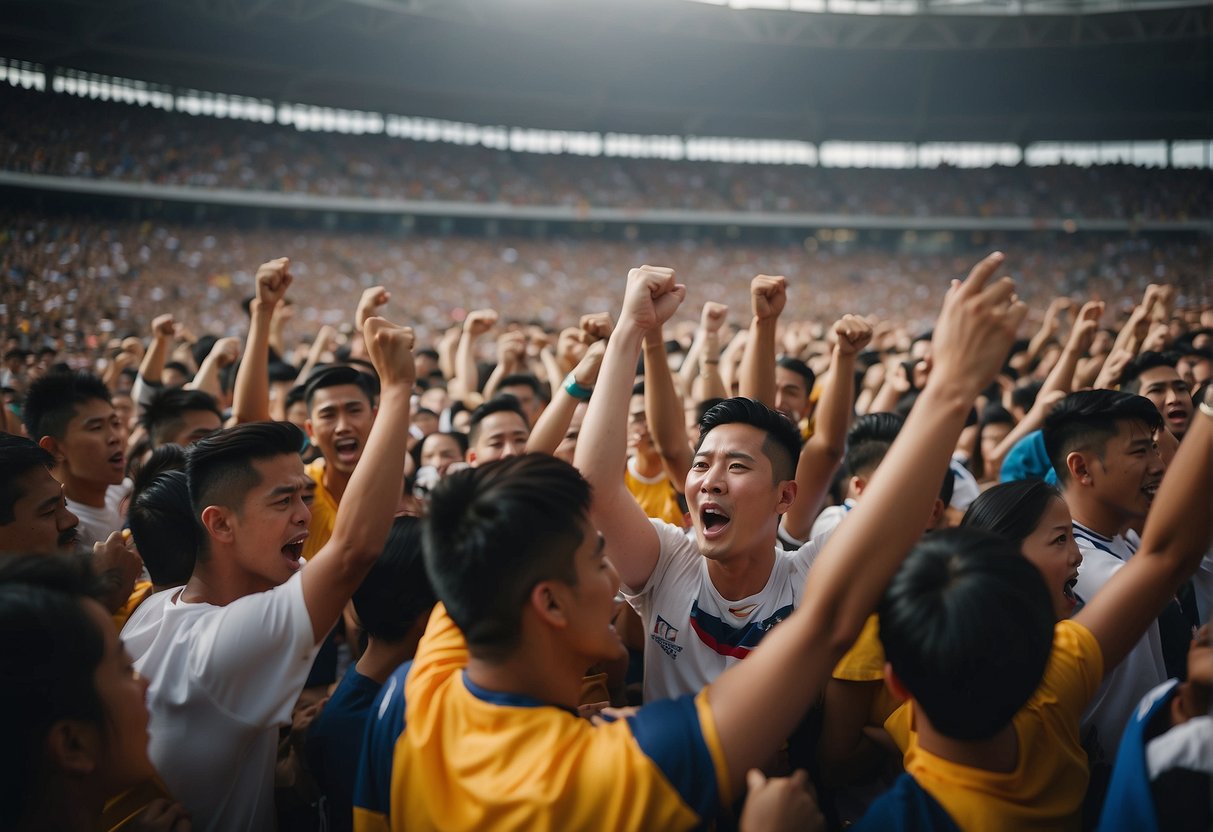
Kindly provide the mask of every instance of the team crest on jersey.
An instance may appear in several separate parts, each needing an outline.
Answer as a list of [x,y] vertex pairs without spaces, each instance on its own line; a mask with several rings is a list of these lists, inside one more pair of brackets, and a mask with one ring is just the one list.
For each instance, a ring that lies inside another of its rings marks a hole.
[[650,637],[666,654],[675,659],[683,648],[675,643],[679,631],[658,615]]

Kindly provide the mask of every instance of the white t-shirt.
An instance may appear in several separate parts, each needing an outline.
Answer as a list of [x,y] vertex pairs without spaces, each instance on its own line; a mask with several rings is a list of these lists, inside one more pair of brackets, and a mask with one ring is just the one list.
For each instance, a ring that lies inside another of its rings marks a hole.
[[856,500],[847,498],[842,505],[828,506],[821,511],[810,530],[810,540],[816,540],[823,537],[829,537],[846,516],[856,505]]
[[78,545],[90,553],[94,543],[104,542],[111,533],[122,529],[124,517],[123,502],[133,490],[133,481],[127,477],[122,483],[106,487],[105,507],[93,507],[84,505],[70,499],[66,500],[67,508],[79,518],[78,535]]
[[659,560],[645,587],[634,593],[625,587],[622,592],[643,621],[647,638],[644,653],[644,698],[646,703],[697,692],[752,650],[771,627],[788,617],[799,602],[808,571],[821,546],[815,540],[792,552],[775,549],[775,564],[766,586],[756,594],[736,601],[725,600],[715,589],[708,574],[707,560],[700,554],[696,542],[675,526],[651,519],[660,540]]
[[[1080,732],[1084,745],[1096,758],[1110,762],[1115,759],[1123,731],[1138,704],[1147,693],[1167,679],[1157,621],[1151,623],[1145,634],[1111,673],[1106,675],[1099,689],[1082,717]],[[1083,557],[1074,591],[1081,602],[1089,602],[1136,551],[1140,542],[1135,532],[1108,538],[1074,521],[1073,528],[1074,536]]]
[[190,812],[194,830],[221,832],[273,830],[275,822],[274,777],[279,727],[288,724],[318,649],[302,593],[301,573],[297,573],[284,584],[269,591],[243,597],[225,606],[179,601],[180,587],[155,594],[138,607],[122,630],[122,640],[134,659],[134,668],[149,680],[150,757],[171,793]]

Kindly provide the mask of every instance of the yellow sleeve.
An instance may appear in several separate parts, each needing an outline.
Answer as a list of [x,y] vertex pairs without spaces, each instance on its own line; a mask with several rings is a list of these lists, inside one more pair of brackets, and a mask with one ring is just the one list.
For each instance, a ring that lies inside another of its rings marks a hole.
[[390,826],[388,817],[381,813],[372,811],[363,807],[353,806],[353,826],[354,832],[390,832]]
[[904,755],[909,746],[913,733],[913,713],[910,701],[906,701],[893,712],[884,723],[884,728]]
[[720,797],[720,806],[730,807],[736,798],[732,793],[727,761],[720,740],[709,700],[709,688],[704,688],[694,699],[703,737],[712,759],[716,773],[718,793]]
[[837,664],[833,672],[833,678],[848,681],[868,682],[873,681],[883,681],[886,660],[882,645],[879,639],[879,621],[876,615],[872,614],[867,619],[856,642]]
[[1072,619],[1060,621],[1055,627],[1053,649],[1043,678],[1036,695],[1052,695],[1070,718],[1078,721],[1103,680],[1103,657],[1097,639],[1086,627]]
[[113,619],[120,632],[129,618],[140,604],[154,592],[153,585],[150,581],[137,581],[125,605],[113,614]]

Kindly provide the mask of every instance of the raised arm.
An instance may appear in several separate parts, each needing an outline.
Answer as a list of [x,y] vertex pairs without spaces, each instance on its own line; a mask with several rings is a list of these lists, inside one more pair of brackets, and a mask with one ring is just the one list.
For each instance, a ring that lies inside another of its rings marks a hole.
[[1077,615],[1076,620],[1094,634],[1102,649],[1105,676],[1111,672],[1137,642],[1173,596],[1181,584],[1197,570],[1213,536],[1213,396],[1206,390],[1206,396],[1166,474],[1147,517],[1140,548],[1108,581]]
[[302,571],[303,592],[317,643],[323,640],[381,552],[401,496],[409,433],[410,401],[416,376],[412,351],[414,336],[411,328],[396,326],[376,316],[365,320],[363,333],[370,357],[382,383],[378,411],[362,457],[352,474],[336,516],[331,538]]
[[201,364],[195,376],[185,387],[206,392],[217,400],[222,400],[221,371],[238,360],[240,346],[239,339],[234,337],[226,337],[217,340]]
[[661,458],[662,465],[671,483],[679,493],[683,492],[686,478],[692,459],[692,451],[687,439],[682,401],[676,389],[666,353],[662,329],[658,326],[648,331],[644,338],[645,398],[646,419],[655,449]]
[[304,363],[294,381],[295,386],[304,384],[329,347],[334,341],[337,334],[335,329],[329,325],[323,325],[319,330],[310,347]]
[[478,370],[476,364],[476,340],[491,329],[498,320],[498,313],[490,308],[470,312],[465,319],[462,332],[456,352],[455,367],[455,375],[449,380],[448,389],[453,399],[462,400],[471,408],[480,403]]
[[599,372],[606,345],[606,341],[597,341],[587,349],[582,359],[569,375],[562,380],[558,379],[552,386],[553,391],[552,400],[541,414],[531,432],[526,445],[527,452],[554,454],[567,432],[576,408],[581,401],[586,400],[596,385]]
[[801,451],[796,470],[797,496],[782,521],[785,532],[796,540],[807,540],[820,503],[845,453],[846,437],[853,411],[855,366],[857,354],[871,341],[872,327],[859,316],[847,315],[834,324],[834,332],[837,340],[833,349],[832,362],[816,412],[816,429]]
[[[729,394],[721,372],[720,364],[721,358],[719,346],[720,332],[727,318],[728,306],[708,300],[704,305],[701,315],[700,330],[702,334],[699,351],[694,354],[693,377],[689,387],[690,398],[697,404],[712,398],[728,398]],[[689,363],[692,359],[690,352],[686,358]]]
[[141,417],[144,410],[156,391],[162,384],[163,371],[178,327],[172,314],[162,314],[152,320],[152,340],[144,354],[140,363],[132,397],[137,409],[137,415]]
[[775,375],[775,359],[776,331],[778,319],[786,304],[786,278],[779,276],[758,275],[751,281],[751,306],[753,315],[750,327],[750,334],[745,345],[740,371],[740,394],[774,408],[776,390]]
[[292,281],[289,258],[282,257],[262,264],[256,274],[256,293],[250,308],[250,325],[243,360],[237,372],[234,391],[232,414],[234,424],[269,420],[270,416],[268,371],[270,323],[276,306],[282,301]]
[[935,366],[927,386],[858,505],[836,530],[812,568],[799,609],[764,638],[762,645],[745,660],[726,671],[709,688],[708,695],[732,784],[738,785],[748,768],[759,764],[778,747],[819,694],[839,658],[853,642],[903,558],[921,534],[972,402],[1003,364],[1025,311],[1009,278],[988,282],[1004,258],[996,252],[978,264],[963,283],[954,282],[946,297],[934,334]]
[[657,533],[624,484],[629,400],[645,333],[669,319],[685,297],[685,286],[676,284],[673,269],[643,266],[630,271],[620,320],[608,343],[596,387],[584,420],[575,455],[575,464],[593,488],[592,521],[596,527],[606,531],[606,555],[618,571],[624,585],[636,591],[644,587],[656,566],[660,551]]

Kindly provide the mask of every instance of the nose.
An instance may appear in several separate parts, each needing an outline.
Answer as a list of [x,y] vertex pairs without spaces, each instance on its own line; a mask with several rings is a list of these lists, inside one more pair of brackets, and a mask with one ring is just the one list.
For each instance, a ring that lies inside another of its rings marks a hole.
[[724,493],[726,487],[723,475],[724,467],[716,465],[711,465],[704,473],[700,488],[701,492],[717,494]]

